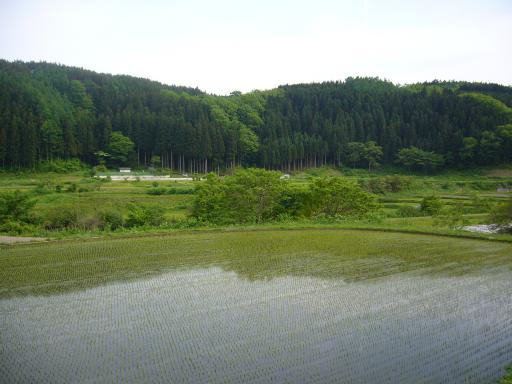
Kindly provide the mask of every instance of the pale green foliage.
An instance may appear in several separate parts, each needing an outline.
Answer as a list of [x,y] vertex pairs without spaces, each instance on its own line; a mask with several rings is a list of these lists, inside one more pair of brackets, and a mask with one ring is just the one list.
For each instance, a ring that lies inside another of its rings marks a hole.
[[329,217],[344,216],[360,216],[377,209],[378,205],[375,200],[374,196],[364,191],[355,183],[346,179],[338,177],[315,178],[310,186],[311,194],[310,201],[311,213],[314,215],[324,215]]
[[401,149],[397,155],[397,162],[407,168],[412,169],[432,170],[438,168],[443,165],[444,161],[444,157],[441,155],[433,152],[425,151],[413,146]]
[[491,221],[494,223],[503,225],[505,231],[512,232],[512,198],[507,202],[502,204],[495,208],[491,215]]
[[440,198],[434,195],[430,196],[428,196],[424,197],[421,203],[420,208],[421,212],[428,215],[437,215],[441,210],[443,206],[443,204]]
[[365,144],[363,152],[363,156],[368,163],[368,168],[370,172],[372,168],[374,168],[380,165],[379,162],[383,155],[383,151],[382,147],[378,145],[375,141],[370,141]]
[[225,198],[225,186],[221,181],[221,179],[215,174],[211,173],[207,175],[207,180],[203,183],[196,185],[195,196],[192,213],[193,216],[201,220],[212,222],[220,222],[224,220],[224,214],[223,205]]
[[[465,215],[466,211],[464,204],[459,202],[452,207],[442,210],[442,214],[436,217],[434,221],[434,226],[444,226],[453,229],[459,229],[469,224],[469,221]],[[437,212],[441,212],[440,208]]]
[[245,126],[242,126],[239,132],[240,136],[239,138],[242,151],[244,155],[248,154],[252,154],[257,152],[259,148],[259,138],[252,130]]
[[149,226],[159,226],[164,222],[164,218],[162,210],[157,206],[146,206],[138,204],[133,203],[128,206],[129,212],[126,221],[126,227]]
[[112,132],[108,148],[108,152],[111,160],[117,165],[122,165],[126,163],[130,154],[134,148],[134,144],[132,140],[128,137],[119,132]]
[[347,150],[346,148],[347,156],[347,160],[352,163],[354,167],[363,157],[365,149],[365,147],[364,143],[358,142],[351,142],[347,144]]
[[462,160],[467,163],[473,163],[474,160],[477,152],[478,144],[478,140],[473,137],[465,137],[463,140],[463,146],[459,153],[461,160]]
[[323,216],[333,218],[339,216],[361,216],[379,208],[372,195],[364,191],[355,183],[339,177],[328,177],[315,179],[307,186],[294,186],[286,180],[280,180],[280,173],[258,169],[238,169],[233,176],[228,176],[222,179],[212,173],[208,176],[206,182],[197,186],[192,214],[197,219],[215,223],[259,223],[271,221],[283,216],[290,217],[302,217]]
[[193,209],[193,215],[202,220],[220,223],[224,222],[233,223],[253,222],[258,223],[270,220],[276,217],[281,212],[280,197],[284,189],[284,184],[279,178],[281,173],[267,171],[260,169],[239,169],[231,176],[221,179],[213,174],[208,175],[206,182],[197,186]]
[[32,222],[32,210],[36,203],[36,201],[31,198],[29,194],[17,190],[9,193],[2,193],[0,196],[0,222],[12,221],[23,222]]

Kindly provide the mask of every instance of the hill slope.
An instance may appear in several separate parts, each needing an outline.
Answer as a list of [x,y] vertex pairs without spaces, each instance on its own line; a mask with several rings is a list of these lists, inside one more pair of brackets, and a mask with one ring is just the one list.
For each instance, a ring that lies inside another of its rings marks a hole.
[[434,82],[400,87],[388,82],[372,78],[349,78],[342,82],[288,85],[270,91],[224,96],[209,95],[193,88],[170,86],[144,79],[96,73],[88,70],[45,63],[0,61],[0,164],[4,167],[33,167],[43,160],[77,157],[91,164],[97,163],[96,151],[108,151],[112,131],[118,131],[131,138],[135,144],[135,150],[129,160],[133,164],[149,164],[151,156],[158,155],[163,166],[184,169],[208,170],[238,164],[272,167],[299,167],[352,161],[347,143],[375,141],[384,148],[383,162],[392,163],[399,149],[414,146],[444,155],[448,165],[469,165],[492,164],[512,160],[512,88],[500,85],[462,82]]

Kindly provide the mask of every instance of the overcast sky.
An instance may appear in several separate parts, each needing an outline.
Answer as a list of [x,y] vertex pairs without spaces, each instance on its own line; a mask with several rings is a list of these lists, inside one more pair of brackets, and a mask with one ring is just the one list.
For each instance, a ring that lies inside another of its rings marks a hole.
[[344,79],[349,76],[378,76],[401,84],[435,79],[480,81],[512,84],[512,0],[506,0],[283,0],[181,0],[110,1],[106,0],[0,0],[0,57],[9,60],[42,60],[87,68],[95,71],[144,77],[170,84],[196,86],[210,93],[225,94],[235,90],[246,91],[272,88],[280,84]]

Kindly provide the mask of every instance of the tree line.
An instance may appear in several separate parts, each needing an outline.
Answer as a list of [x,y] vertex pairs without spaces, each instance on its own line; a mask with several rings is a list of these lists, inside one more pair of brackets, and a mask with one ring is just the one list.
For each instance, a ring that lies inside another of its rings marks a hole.
[[400,86],[374,78],[349,78],[345,81],[281,86],[274,90],[246,93],[234,92],[228,96],[209,95],[197,89],[166,85],[145,79],[96,73],[88,70],[46,63],[0,61],[0,165],[5,168],[34,168],[44,161],[75,158],[92,165],[105,161],[111,165],[156,166],[187,172],[207,172],[241,165],[263,167],[270,169],[293,170],[330,164],[372,168],[382,163],[389,164],[398,161],[410,168],[433,169],[440,166],[471,166],[506,162],[512,160],[512,87],[493,84],[438,82]]

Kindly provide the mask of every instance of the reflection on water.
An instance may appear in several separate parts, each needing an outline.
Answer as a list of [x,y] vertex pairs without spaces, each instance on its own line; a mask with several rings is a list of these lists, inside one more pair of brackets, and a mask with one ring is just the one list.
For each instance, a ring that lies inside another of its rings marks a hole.
[[182,235],[152,239],[103,241],[81,244],[18,247],[0,255],[0,382],[127,382],[196,383],[200,382],[417,383],[492,383],[504,373],[503,367],[512,361],[512,247],[508,244],[391,234],[342,231],[299,231],[275,233],[266,232]]
[[170,272],[150,279],[108,285],[83,291],[45,297],[24,297],[0,301],[0,376],[7,382],[172,382],[183,383],[214,382],[310,382],[395,383],[399,382],[474,383],[493,382],[512,359],[512,280],[509,273],[495,273],[478,276],[448,277],[424,277],[405,274],[365,282],[349,283],[341,279],[324,279],[293,276],[251,281],[217,268]]
[[484,269],[512,270],[512,244],[443,237],[376,232],[332,230],[298,230],[270,232],[199,233],[132,239],[102,240],[82,243],[77,242],[22,246],[0,251],[0,298],[28,295],[42,295],[66,292],[99,286],[108,283],[144,278],[175,270],[219,267],[226,271],[234,271],[241,277],[253,280],[290,276],[315,277],[326,279],[343,279],[347,281],[360,281],[413,271],[419,275],[455,276],[481,273]]

